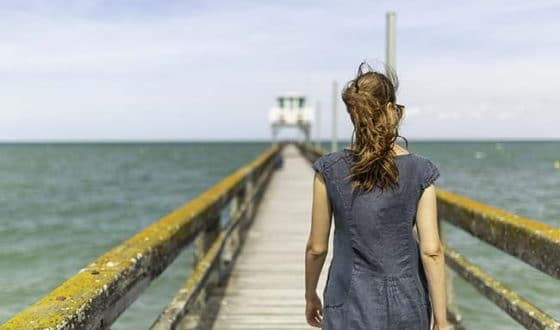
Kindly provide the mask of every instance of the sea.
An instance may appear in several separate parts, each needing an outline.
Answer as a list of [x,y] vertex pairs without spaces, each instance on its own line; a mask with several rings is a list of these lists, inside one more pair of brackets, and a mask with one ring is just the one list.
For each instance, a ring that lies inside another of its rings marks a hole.
[[[203,192],[270,147],[270,142],[211,142],[83,143],[0,143],[0,324],[41,298],[99,256],[165,215]],[[454,192],[513,213],[560,228],[560,141],[414,141],[409,139],[408,144],[398,143],[410,151],[431,158],[442,174],[436,182],[436,187]],[[503,284],[560,321],[560,282],[507,254],[443,221],[442,228],[446,243]],[[147,329],[180,288],[192,269],[192,248],[187,248],[176,259],[113,324],[112,329]],[[524,329],[458,275],[453,277],[455,300],[467,329]],[[344,148],[349,143],[343,140],[337,148]],[[323,142],[322,147],[329,149],[331,143]]]

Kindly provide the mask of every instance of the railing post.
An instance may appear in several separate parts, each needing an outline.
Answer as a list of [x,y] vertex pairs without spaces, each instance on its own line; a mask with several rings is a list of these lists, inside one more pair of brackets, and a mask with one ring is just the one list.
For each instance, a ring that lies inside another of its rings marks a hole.
[[[221,254],[220,266],[219,283],[222,284],[227,278],[234,258],[237,252],[240,242],[239,228],[239,224],[233,228],[231,233],[227,239],[223,250]],[[241,190],[237,192],[230,202],[231,203],[229,217],[230,221],[234,220],[235,217],[242,216],[246,216],[240,214],[243,208],[242,200],[244,199],[245,189],[241,189]]]
[[252,173],[249,177],[246,183],[245,190],[244,200],[244,204],[246,204],[247,210],[246,215],[243,220],[242,224],[243,224],[242,228],[243,232],[249,225],[252,221],[254,216],[255,208],[254,197],[253,195],[255,187],[254,186],[254,176]]
[[194,243],[195,245],[193,257],[193,270],[198,263],[204,256],[208,250],[211,245],[217,237],[220,231],[220,215],[216,214],[208,218],[206,222],[205,227],[197,236]]
[[[194,271],[214,241],[218,236],[220,232],[220,217],[219,213],[208,218],[204,228],[197,236],[194,242],[194,249],[192,267]],[[199,323],[200,319],[205,307],[209,291],[217,282],[216,271],[212,271],[207,283],[201,290],[197,297],[192,310],[183,320],[181,324],[181,329],[195,329]]]
[[[454,280],[455,274],[447,264],[445,264],[446,297],[447,303],[447,316],[449,324],[452,326],[452,329],[463,329],[462,322],[462,318],[458,308],[455,302]],[[438,230],[441,241],[445,244],[447,244],[444,232],[441,226],[443,222],[442,217],[438,214],[437,220],[438,224]]]

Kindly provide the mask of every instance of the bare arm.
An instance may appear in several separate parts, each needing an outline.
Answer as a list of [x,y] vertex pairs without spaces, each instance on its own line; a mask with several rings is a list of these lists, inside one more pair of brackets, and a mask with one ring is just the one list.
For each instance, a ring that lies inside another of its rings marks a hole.
[[332,211],[328,198],[326,186],[323,177],[316,172],[313,183],[313,197],[311,227],[305,253],[305,284],[306,314],[307,322],[311,325],[317,327],[321,327],[322,315],[322,306],[316,291],[319,278],[328,250],[328,243],[331,223]]
[[425,188],[419,202],[416,217],[416,223],[418,234],[421,257],[428,283],[429,291],[433,307],[434,315],[435,329],[447,329],[446,304],[446,294],[444,248],[441,242],[438,231],[437,212],[437,204],[435,186],[432,184]]

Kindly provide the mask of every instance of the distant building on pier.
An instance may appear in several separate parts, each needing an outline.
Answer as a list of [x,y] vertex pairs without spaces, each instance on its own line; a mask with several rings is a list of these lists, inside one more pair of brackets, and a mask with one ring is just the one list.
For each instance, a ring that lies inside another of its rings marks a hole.
[[281,127],[295,127],[300,129],[303,133],[305,138],[305,142],[310,142],[310,136],[311,126],[314,120],[314,112],[312,108],[306,106],[306,98],[303,94],[297,93],[286,93],[277,97],[277,106],[271,109],[269,115],[269,120],[271,127],[273,144],[276,142],[278,133]]

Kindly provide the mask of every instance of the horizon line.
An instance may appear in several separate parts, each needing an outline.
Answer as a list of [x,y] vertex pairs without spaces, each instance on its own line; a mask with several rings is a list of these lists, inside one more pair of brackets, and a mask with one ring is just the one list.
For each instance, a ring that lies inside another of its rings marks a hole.
[[[0,140],[0,144],[91,144],[135,144],[144,143],[148,144],[181,143],[271,143],[271,139],[145,139],[147,140],[139,139],[53,139],[51,140]],[[488,138],[419,138],[415,139],[407,138],[408,143],[417,142],[423,143],[428,142],[560,142],[560,138],[547,138],[531,137],[519,138],[508,137],[502,138],[490,137]],[[297,139],[280,139],[276,142],[293,141],[300,141]],[[339,143],[347,143],[351,140],[341,140],[336,141]],[[331,140],[325,139],[320,143],[331,143]],[[316,139],[309,142],[313,144],[317,143]]]

